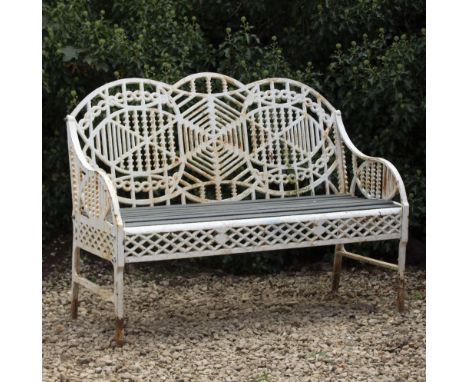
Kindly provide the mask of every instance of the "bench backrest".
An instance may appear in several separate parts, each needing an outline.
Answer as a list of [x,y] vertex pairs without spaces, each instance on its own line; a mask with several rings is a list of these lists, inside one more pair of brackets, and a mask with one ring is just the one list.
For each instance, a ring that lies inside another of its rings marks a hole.
[[245,84],[226,76],[214,73],[201,73],[186,77],[173,85],[146,79],[123,79],[102,86],[86,97],[71,114],[76,120],[76,128],[83,153],[91,164],[106,171],[115,185],[121,203],[130,206],[213,201],[214,200],[280,197],[308,194],[340,193],[339,176],[341,170],[336,133],[335,109],[313,89],[299,82],[281,78],[267,79]]

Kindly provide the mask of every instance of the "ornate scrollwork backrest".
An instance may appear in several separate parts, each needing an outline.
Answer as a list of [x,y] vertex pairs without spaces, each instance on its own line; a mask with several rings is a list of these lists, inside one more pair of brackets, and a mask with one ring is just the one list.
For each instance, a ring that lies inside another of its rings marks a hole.
[[186,77],[173,85],[145,79],[128,79],[112,82],[96,90],[83,100],[71,114],[77,121],[77,130],[82,150],[90,163],[108,173],[116,188],[120,203],[133,206],[178,203],[201,202],[213,200],[280,197],[294,195],[342,192],[343,185],[339,184],[341,165],[337,155],[335,109],[313,89],[301,83],[286,79],[266,79],[245,85],[229,77],[214,73],[201,73]]
[[249,134],[250,163],[258,189],[266,195],[277,196],[296,195],[308,193],[335,193],[339,191],[334,176],[338,166],[336,154],[333,107],[311,88],[303,84],[287,79],[268,79],[255,82],[247,86],[249,93],[249,98],[245,104],[245,111],[247,118],[247,130]]

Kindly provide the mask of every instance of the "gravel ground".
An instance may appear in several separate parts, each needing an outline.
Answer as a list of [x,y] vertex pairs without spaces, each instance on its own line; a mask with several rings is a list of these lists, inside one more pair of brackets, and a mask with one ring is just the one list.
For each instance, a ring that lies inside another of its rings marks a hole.
[[[321,263],[316,269],[262,276],[234,276],[218,272],[158,273],[158,268],[133,268],[126,276],[126,345],[118,349],[113,342],[113,307],[84,290],[80,295],[79,318],[72,322],[69,313],[69,286],[70,274],[67,266],[47,272],[43,284],[43,381],[244,381],[248,382],[287,381],[425,381],[425,271],[408,270],[408,309],[404,315],[397,314],[394,305],[396,280],[393,272],[361,267],[344,270],[340,292],[336,297],[330,294],[330,265]],[[110,270],[88,265],[83,268],[96,280],[110,282]]]

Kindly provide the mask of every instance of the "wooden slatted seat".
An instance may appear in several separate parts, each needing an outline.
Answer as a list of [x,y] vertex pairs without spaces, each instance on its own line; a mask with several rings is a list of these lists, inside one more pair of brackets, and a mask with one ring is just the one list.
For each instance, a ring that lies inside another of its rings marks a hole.
[[[199,73],[187,77],[172,85],[148,79],[123,79],[106,84],[89,94],[67,117],[67,125],[73,211],[72,316],[77,316],[79,286],[85,287],[114,304],[116,317],[116,343],[122,345],[124,316],[123,279],[125,264],[129,263],[327,245],[335,245],[332,291],[338,289],[343,256],[399,271],[397,301],[400,311],[404,306],[404,276],[409,207],[403,182],[396,168],[385,159],[366,156],[354,146],[346,133],[340,112],[312,88],[296,81],[280,78],[266,79],[247,84],[217,73]],[[112,292],[84,278],[80,271],[80,249],[112,262],[114,270],[114,286]],[[399,240],[398,264],[388,263],[346,251],[343,244],[378,240]]]
[[307,215],[354,211],[366,211],[378,209],[399,208],[399,205],[392,201],[361,198],[349,195],[327,195],[321,196],[298,197],[283,199],[275,199],[248,201],[215,202],[202,204],[198,204],[126,208],[120,209],[125,228],[157,225],[180,224],[186,223],[222,221],[248,219],[256,219],[297,215]]

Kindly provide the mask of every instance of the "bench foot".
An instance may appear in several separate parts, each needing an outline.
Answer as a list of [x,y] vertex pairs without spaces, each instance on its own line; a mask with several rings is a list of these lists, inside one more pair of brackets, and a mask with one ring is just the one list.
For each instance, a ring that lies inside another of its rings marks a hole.
[[344,250],[344,245],[336,245],[335,247],[334,262],[333,266],[332,283],[332,292],[335,293],[337,292],[339,288],[340,280],[342,265],[342,254],[339,252]]
[[74,246],[72,253],[72,277],[71,300],[71,318],[76,319],[78,315],[78,304],[79,288],[79,284],[76,282],[74,280],[75,275],[78,275],[80,268],[80,249]]
[[398,282],[397,291],[397,308],[400,313],[403,313],[405,309],[405,282],[404,278],[399,278]]
[[115,323],[115,341],[118,347],[122,347],[124,343],[124,319],[122,318],[116,318]]
[[123,296],[124,268],[125,267],[114,264],[114,303],[116,320],[115,323],[115,341],[118,347],[123,346],[124,342],[124,300]]
[[[78,313],[78,298],[73,297],[71,303],[71,318],[73,319],[77,319]],[[75,287],[78,288],[78,286]]]
[[405,282],[405,269],[406,251],[407,239],[402,239],[399,244],[398,268],[399,275],[398,279],[397,294],[397,308],[400,313],[403,313],[405,309],[405,291],[406,287]]

